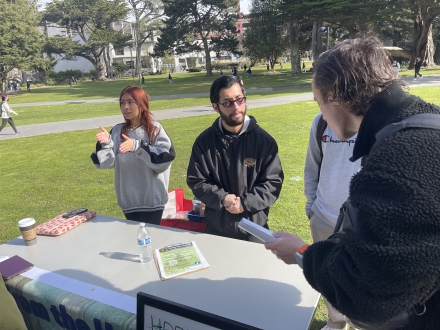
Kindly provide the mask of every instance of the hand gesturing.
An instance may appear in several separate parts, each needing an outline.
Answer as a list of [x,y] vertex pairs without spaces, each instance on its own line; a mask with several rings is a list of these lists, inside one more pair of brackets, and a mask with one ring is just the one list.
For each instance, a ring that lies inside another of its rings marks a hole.
[[106,129],[104,127],[100,126],[99,127],[101,131],[100,133],[96,134],[96,139],[102,144],[108,144],[110,139],[110,135]]
[[134,140],[130,138],[124,134],[122,134],[122,138],[124,139],[124,142],[120,145],[119,150],[119,152],[123,153],[130,152],[133,150]]

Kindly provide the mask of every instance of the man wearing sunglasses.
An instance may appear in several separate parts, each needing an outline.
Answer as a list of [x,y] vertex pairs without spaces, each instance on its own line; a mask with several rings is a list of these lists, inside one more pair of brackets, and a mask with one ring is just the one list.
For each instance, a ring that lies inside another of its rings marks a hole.
[[276,141],[264,130],[257,123],[254,117],[246,115],[247,106],[244,87],[236,76],[225,75],[215,80],[211,86],[210,97],[213,109],[220,115],[211,126],[199,135],[194,144],[187,172],[187,183],[193,192],[195,197],[206,205],[205,216],[207,223],[206,233],[243,240],[256,240],[242,230],[237,225],[242,218],[246,218],[268,229],[268,220],[269,208],[279,196],[284,176],[278,154],[278,147]]

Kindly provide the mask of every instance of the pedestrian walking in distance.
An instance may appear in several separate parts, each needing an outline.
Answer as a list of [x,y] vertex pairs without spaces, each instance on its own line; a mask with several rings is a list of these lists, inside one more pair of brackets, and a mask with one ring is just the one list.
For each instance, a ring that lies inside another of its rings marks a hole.
[[13,120],[9,115],[14,114],[18,116],[18,113],[17,113],[11,109],[7,102],[10,98],[6,95],[2,95],[1,99],[2,101],[0,104],[0,115],[2,119],[2,123],[0,127],[0,133],[6,125],[8,122],[14,131],[15,133],[16,134],[22,133],[16,129],[16,128],[15,124]]
[[422,62],[419,56],[416,60],[414,67],[415,72],[414,76],[414,80],[416,80],[419,75],[421,79],[422,78],[424,77],[420,74],[420,70],[422,65]]

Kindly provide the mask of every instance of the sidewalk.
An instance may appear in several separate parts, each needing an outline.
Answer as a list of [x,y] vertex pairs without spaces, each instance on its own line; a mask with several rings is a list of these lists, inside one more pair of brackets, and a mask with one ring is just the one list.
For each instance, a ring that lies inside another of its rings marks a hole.
[[[77,104],[83,104],[87,103],[91,104],[96,103],[105,103],[118,102],[119,98],[102,98],[100,99],[72,100],[63,101],[43,102],[20,103],[14,104],[10,104],[15,108],[23,107],[42,106],[56,105]],[[250,88],[246,89],[246,93],[248,94],[266,92],[274,91],[293,90],[309,89],[312,87],[309,85],[300,85],[298,86],[285,86],[266,88]],[[209,91],[204,93],[198,93],[176,94],[162,95],[154,96],[150,96],[150,100],[163,100],[187,98],[202,97],[206,97],[209,103]]]
[[[124,121],[122,115],[109,116],[85,119],[21,126],[17,120],[17,127],[21,134],[15,135],[9,124],[3,129],[0,136],[0,140],[26,137],[65,132],[92,129],[97,129],[100,125],[106,127],[111,127]],[[279,90],[291,90],[304,88],[310,88],[309,84],[303,86],[249,89],[245,90],[250,97],[247,102],[249,109],[281,105],[297,102],[313,100],[313,94],[309,92],[298,94],[252,100],[251,94],[254,92],[259,92]],[[182,108],[156,111],[152,111],[155,119],[158,120],[179,118],[196,116],[213,114],[214,110],[209,102],[209,93],[192,93],[194,94],[168,95],[153,97],[150,99],[170,99],[190,97],[201,97],[206,96],[208,105],[189,108]],[[425,76],[421,79],[415,80],[411,77],[405,77],[404,80],[409,87],[436,86],[440,86],[440,75],[432,75],[430,76]],[[39,103],[13,104],[14,108],[18,108],[21,106],[33,106],[44,105],[92,103],[117,102],[118,99],[113,98],[111,99],[100,99],[76,101],[44,102]]]
[[[16,135],[9,124],[3,129],[0,136],[0,140],[27,137],[48,134],[82,130],[95,129],[98,131],[100,125],[106,127],[111,127],[119,123],[123,122],[123,115],[110,116],[84,119],[29,125],[19,125],[18,119],[16,125],[21,134]],[[209,101],[209,96],[207,96],[207,105],[188,108],[182,108],[156,111],[152,111],[154,119],[158,120],[179,118],[196,116],[213,114],[215,113]],[[313,100],[313,96],[311,92],[291,95],[261,99],[247,101],[248,107],[250,109],[287,104],[289,103],[309,100]],[[14,105],[14,108],[18,106]]]

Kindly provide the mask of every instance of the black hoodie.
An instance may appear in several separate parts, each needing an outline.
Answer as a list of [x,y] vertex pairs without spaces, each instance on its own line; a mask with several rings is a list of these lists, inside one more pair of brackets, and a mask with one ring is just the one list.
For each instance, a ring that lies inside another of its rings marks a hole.
[[[244,217],[262,226],[266,225],[268,218],[269,208],[279,196],[284,176],[278,154],[278,147],[276,141],[265,131],[259,127],[254,117],[247,117],[241,133],[235,136],[223,133],[220,117],[215,121],[211,127],[202,132],[193,145],[192,152],[187,172],[187,183],[193,192],[195,197],[206,204],[205,215],[208,224],[206,232],[222,236],[246,240],[248,236],[237,227],[237,223]],[[244,212],[240,214],[231,214],[222,206],[222,201],[228,193],[240,197]]]

